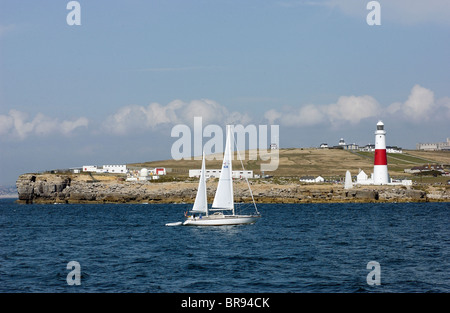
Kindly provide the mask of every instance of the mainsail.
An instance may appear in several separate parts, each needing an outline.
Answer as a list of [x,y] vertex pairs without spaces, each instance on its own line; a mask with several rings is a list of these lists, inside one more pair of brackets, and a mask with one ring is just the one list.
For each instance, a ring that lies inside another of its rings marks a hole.
[[234,201],[233,192],[232,169],[232,144],[231,140],[232,136],[232,129],[230,125],[227,125],[227,132],[225,149],[223,163],[218,185],[215,197],[213,202],[212,207],[216,209],[229,210],[233,210],[234,215]]
[[196,198],[193,207],[192,212],[195,212],[204,213],[208,216],[207,199],[206,181],[205,174],[205,155],[203,152],[203,156],[202,165],[199,183]]

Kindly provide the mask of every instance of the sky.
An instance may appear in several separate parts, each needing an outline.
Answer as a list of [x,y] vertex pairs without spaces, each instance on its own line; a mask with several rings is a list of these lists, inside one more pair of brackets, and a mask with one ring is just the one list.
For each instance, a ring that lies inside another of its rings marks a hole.
[[[211,124],[223,126],[227,123],[247,125],[279,125],[279,144],[281,148],[302,147],[317,147],[322,143],[335,146],[341,137],[348,143],[363,145],[374,142],[374,133],[378,120],[384,121],[388,144],[414,150],[417,142],[443,142],[450,134],[450,0],[380,0],[380,25],[368,25],[367,16],[374,11],[365,0],[159,0],[95,1],[79,0],[79,12],[65,0],[0,0],[0,184],[13,185],[20,174],[45,170],[90,165],[119,164],[170,159],[172,146],[177,139],[171,136],[172,129],[181,123],[192,127],[195,116],[202,117],[203,127]],[[67,21],[78,13],[80,25],[69,25]]]

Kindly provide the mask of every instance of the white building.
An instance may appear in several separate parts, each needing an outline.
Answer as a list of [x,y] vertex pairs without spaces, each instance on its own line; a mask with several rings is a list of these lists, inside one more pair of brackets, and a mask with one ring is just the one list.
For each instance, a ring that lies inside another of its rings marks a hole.
[[125,173],[127,172],[127,168],[126,165],[103,165],[103,168],[104,172],[111,173]]
[[368,176],[362,169],[357,176],[357,183],[366,182],[368,180]]
[[90,165],[84,165],[82,168],[83,172],[87,172],[104,173],[123,173],[123,174],[127,173],[127,169],[126,165],[103,165],[103,167],[101,167]]
[[446,142],[430,143],[420,143],[416,144],[416,149],[419,150],[437,151],[442,150],[450,150],[450,138],[447,138]]
[[97,172],[98,168],[97,166],[89,165],[84,165],[82,169],[84,173],[85,172]]
[[166,175],[166,169],[161,167],[158,167],[154,169],[155,176],[156,175]]
[[386,152],[389,153],[403,153],[402,148],[401,148],[394,146],[387,146],[386,148]]
[[[243,178],[253,178],[253,171],[250,171],[247,170],[243,171],[232,171],[232,178],[238,179]],[[220,176],[221,170],[217,169],[209,169],[205,170],[205,177],[208,178],[212,177],[213,178],[219,178]],[[189,170],[189,177],[196,177],[196,178],[200,177],[201,173],[201,169],[193,169]]]
[[363,147],[360,147],[359,150],[363,152],[374,152],[375,150],[375,145],[373,144],[369,144]]
[[351,143],[353,144],[349,144],[343,145],[343,149],[346,150],[359,150],[359,145],[355,144],[357,143]]
[[139,171],[139,175],[138,180],[141,181],[146,181],[151,179],[151,176],[149,176],[149,171],[145,168],[144,168]]
[[325,181],[323,177],[319,176],[315,178],[315,182],[318,183],[323,183]]

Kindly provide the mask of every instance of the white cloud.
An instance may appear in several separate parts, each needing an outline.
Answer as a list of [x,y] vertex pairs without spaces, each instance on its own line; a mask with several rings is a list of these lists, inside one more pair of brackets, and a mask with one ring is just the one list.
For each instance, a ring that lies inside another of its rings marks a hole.
[[311,126],[320,123],[324,120],[324,115],[321,110],[319,106],[307,105],[302,107],[293,109],[293,108],[288,109],[281,113],[274,110],[268,115],[272,115],[272,119],[278,119],[280,124],[284,126]]
[[65,135],[68,135],[74,131],[76,129],[80,127],[88,127],[89,122],[87,118],[83,117],[82,117],[72,121],[68,121],[66,120],[60,123],[61,132]]
[[30,121],[27,113],[13,109],[9,111],[8,115],[0,115],[0,136],[5,137],[17,138],[22,140],[31,135],[43,136],[48,135],[59,134],[68,135],[78,128],[88,126],[88,119],[84,117],[71,121],[68,120],[60,121],[58,119],[49,117],[39,113]]
[[333,126],[351,124],[355,125],[368,118],[396,117],[394,119],[412,122],[435,121],[439,121],[450,118],[450,98],[446,97],[435,100],[434,92],[431,90],[416,84],[411,90],[407,100],[403,102],[396,102],[384,108],[371,96],[342,96],[338,98],[337,102],[327,105],[306,105],[299,108],[286,108],[280,111],[273,109],[266,112],[264,116],[270,124],[278,123],[283,126],[294,126],[301,127],[322,124],[327,122]]
[[180,100],[174,100],[166,105],[162,105],[158,103],[152,103],[147,106],[129,105],[121,108],[114,114],[108,117],[103,124],[103,128],[105,131],[123,135],[133,131],[143,131],[166,125],[167,126],[178,124],[183,124],[192,125],[196,116],[202,117],[203,124],[217,124],[221,125],[228,122],[237,123],[248,123],[250,119],[247,114],[242,114],[238,112],[229,112],[228,109],[217,102],[209,99],[201,99],[188,102]]
[[438,109],[440,112],[442,109],[442,115],[440,114],[441,117],[448,119],[446,120],[450,120],[450,97],[445,97],[440,99],[439,99],[436,101]]
[[341,123],[341,122],[354,124],[358,124],[363,119],[376,116],[380,114],[380,106],[376,100],[373,97],[365,95],[367,96],[343,96],[339,98],[337,102],[324,107],[322,109],[324,113],[329,119],[333,123]]
[[378,115],[380,111],[380,107],[377,101],[372,96],[341,96],[337,102],[327,105],[315,105],[311,104],[303,106],[299,108],[289,108],[280,112],[276,110],[272,109],[265,113],[265,118],[272,124],[277,122],[284,126],[299,126],[299,127],[316,125],[321,123],[328,122],[334,125],[345,123],[357,124],[364,119]]
[[446,97],[435,100],[434,92],[431,90],[417,84],[412,88],[408,99],[404,102],[395,102],[388,107],[386,111],[392,115],[396,115],[396,117],[406,119],[413,122],[419,122],[431,120],[438,120],[445,117],[450,117],[450,98]]
[[14,119],[9,115],[0,115],[0,136],[7,135],[10,131],[14,124]]
[[280,119],[282,116],[282,114],[276,110],[274,109],[268,110],[270,111],[265,112],[264,116],[268,121],[269,124],[275,124],[276,120]]
[[434,107],[435,107],[434,94],[431,90],[425,88],[418,85],[415,85],[412,89],[408,99],[402,106],[402,110],[406,116],[415,120],[425,118],[429,118],[427,112],[432,112]]

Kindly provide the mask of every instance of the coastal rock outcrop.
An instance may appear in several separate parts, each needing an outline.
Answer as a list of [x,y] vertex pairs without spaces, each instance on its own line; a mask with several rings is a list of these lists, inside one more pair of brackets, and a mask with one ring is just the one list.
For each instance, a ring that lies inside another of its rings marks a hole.
[[[20,176],[16,183],[20,203],[124,203],[128,202],[171,203],[193,202],[195,198],[198,184],[196,181],[158,182],[128,182],[114,178],[110,178],[103,180],[92,180],[88,175],[32,174],[25,174]],[[272,181],[251,181],[253,194],[256,202],[263,203],[307,203],[330,202],[365,202],[450,201],[450,189],[445,187],[433,188],[426,190],[409,189],[403,186],[376,186],[346,190],[340,184],[327,184],[303,185],[291,182],[279,184]],[[236,202],[248,202],[252,200],[245,181],[237,181],[234,188]],[[216,190],[217,182],[213,180],[207,182],[207,193],[211,202]]]
[[18,192],[19,200],[28,203],[32,203],[36,199],[56,199],[71,183],[71,178],[62,176],[54,175],[49,178],[40,175],[26,174],[20,176],[16,183],[16,185]]

